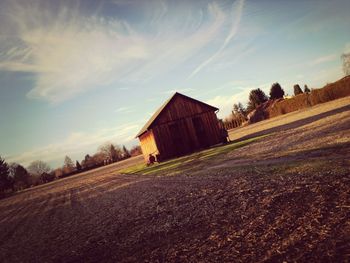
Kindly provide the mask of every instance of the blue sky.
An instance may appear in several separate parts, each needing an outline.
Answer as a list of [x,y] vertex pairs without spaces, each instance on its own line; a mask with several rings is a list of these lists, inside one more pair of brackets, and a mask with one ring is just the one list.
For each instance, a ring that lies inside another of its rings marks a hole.
[[18,162],[24,165],[38,159],[48,162],[53,168],[62,165],[65,154],[79,160],[87,153],[94,153],[101,144],[108,142],[130,146],[138,143],[134,136],[156,109],[176,91],[202,100],[220,108],[219,117],[228,116],[234,102],[246,103],[249,91],[254,88],[261,88],[268,93],[271,84],[278,81],[288,94],[292,94],[292,87],[296,83],[314,88],[318,88],[343,76],[340,57],[342,53],[350,51],[350,1],[267,1],[262,0],[216,1],[180,1],[94,0],[68,1],[0,0],[0,155],[10,162]]

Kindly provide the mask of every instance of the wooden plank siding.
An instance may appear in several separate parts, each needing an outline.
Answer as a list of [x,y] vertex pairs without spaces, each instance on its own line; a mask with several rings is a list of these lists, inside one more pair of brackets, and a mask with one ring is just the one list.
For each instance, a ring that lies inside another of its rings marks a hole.
[[[196,128],[193,122],[193,116],[190,116],[177,121],[169,122],[153,127],[152,130],[155,136],[156,142],[160,155],[162,159],[170,159],[168,158],[179,156],[193,152],[197,150],[205,148],[222,142],[221,136],[216,116],[214,112],[206,112],[204,113],[195,115],[195,118],[201,118],[203,123],[205,142],[204,144],[199,140],[197,135]],[[176,123],[178,124],[177,135],[173,136],[175,135],[171,132],[171,125]]]
[[147,162],[149,158],[149,154],[155,155],[159,154],[159,153],[156,142],[154,136],[153,131],[151,130],[145,133],[140,136],[141,146],[142,151],[145,161]]
[[206,107],[205,105],[197,103],[184,97],[179,96],[174,98],[168,106],[160,115],[154,123],[153,125],[155,126],[164,123],[178,120],[183,118],[186,117],[197,115],[207,111],[212,111],[211,107]]
[[139,136],[143,153],[146,161],[150,153],[157,155],[161,161],[193,152],[222,142],[222,136],[217,117],[215,112],[217,108],[211,106],[183,95],[181,94],[175,94],[169,102],[162,109],[152,121],[152,123],[148,126],[147,131]]

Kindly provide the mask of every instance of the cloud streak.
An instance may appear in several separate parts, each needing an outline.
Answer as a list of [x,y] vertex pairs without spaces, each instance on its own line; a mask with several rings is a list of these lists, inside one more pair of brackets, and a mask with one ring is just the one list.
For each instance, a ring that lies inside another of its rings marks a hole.
[[[27,94],[27,98],[44,100],[53,104],[57,104],[75,97],[89,90],[114,85],[124,84],[143,83],[168,73],[189,59],[199,54],[201,50],[218,37],[229,17],[219,5],[215,3],[210,4],[207,10],[187,12],[186,23],[172,19],[167,14],[168,7],[165,2],[160,1],[161,5],[150,18],[149,27],[155,31],[147,33],[136,30],[140,25],[113,17],[106,18],[97,14],[83,14],[78,6],[66,7],[60,7],[56,11],[47,4],[43,5],[38,1],[33,5],[8,1],[3,7],[0,14],[5,14],[0,20],[6,30],[5,34],[1,36],[4,40],[0,45],[0,70],[33,73],[35,77],[35,84]],[[218,52],[211,58],[200,66],[193,74],[197,73],[226,47],[236,33],[244,0],[240,0],[238,4],[236,17],[230,32]],[[115,1],[116,5],[125,4],[124,1]]]
[[[191,78],[201,71],[201,70],[221,54],[221,53],[227,46],[237,33],[241,18],[244,4],[244,0],[238,0],[233,6],[233,10],[235,10],[233,15],[234,19],[232,23],[232,26],[229,33],[221,46],[215,53],[206,60],[199,65],[190,75],[189,78]],[[237,6],[234,5],[236,4]]]
[[330,54],[328,55],[322,56],[315,59],[310,63],[311,66],[315,66],[321,64],[333,61],[337,59],[339,57],[335,54]]
[[73,155],[83,157],[85,154],[95,152],[98,146],[108,141],[119,144],[124,144],[132,141],[140,126],[140,122],[135,122],[116,127],[100,129],[90,133],[78,132],[72,132],[66,139],[46,146],[41,147],[13,156],[7,156],[6,159],[9,162],[16,162],[26,166],[30,164],[33,160],[41,160],[50,163],[56,163],[61,160],[67,155]]

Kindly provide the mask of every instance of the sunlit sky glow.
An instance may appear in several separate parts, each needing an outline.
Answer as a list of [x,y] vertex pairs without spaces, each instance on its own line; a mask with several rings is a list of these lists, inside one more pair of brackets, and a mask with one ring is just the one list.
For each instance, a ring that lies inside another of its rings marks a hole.
[[254,88],[261,88],[268,93],[271,84],[278,81],[288,94],[292,94],[293,83],[306,84],[311,88],[318,88],[343,76],[340,57],[343,52],[350,51],[350,1],[271,1],[265,0],[209,1],[180,1],[94,0],[68,1],[1,0],[0,8],[0,155],[10,162],[18,162],[25,165],[36,159],[46,161],[54,167],[62,165],[65,154],[79,160],[87,153],[93,154],[101,144],[108,141],[129,146],[137,144],[134,136],[156,109],[176,91],[191,96],[220,108],[219,117],[228,116],[234,102],[246,103],[249,91]]

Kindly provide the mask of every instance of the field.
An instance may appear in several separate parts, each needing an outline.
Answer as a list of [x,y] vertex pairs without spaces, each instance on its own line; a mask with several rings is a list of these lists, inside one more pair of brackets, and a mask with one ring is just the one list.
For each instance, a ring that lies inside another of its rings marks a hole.
[[350,256],[350,98],[347,97],[230,131],[232,143],[149,167],[144,167],[142,156],[27,190],[0,201],[0,262],[291,262],[346,262]]

